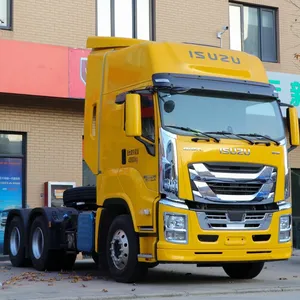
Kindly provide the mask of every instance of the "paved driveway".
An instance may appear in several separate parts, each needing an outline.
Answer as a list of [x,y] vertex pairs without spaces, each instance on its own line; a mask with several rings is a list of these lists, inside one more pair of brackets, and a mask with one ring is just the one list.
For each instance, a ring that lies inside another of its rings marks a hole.
[[0,262],[0,280],[1,284],[0,295],[0,300],[20,300],[53,299],[57,300],[74,299],[129,299],[143,297],[159,299],[165,299],[169,297],[175,297],[195,299],[201,295],[214,299],[226,299],[234,294],[244,295],[242,299],[250,299],[245,296],[252,291],[260,298],[262,292],[279,291],[300,291],[300,255],[298,254],[286,262],[268,263],[263,271],[256,279],[248,281],[234,281],[227,277],[222,268],[198,268],[194,265],[162,265],[150,270],[147,281],[143,283],[133,284],[125,284],[117,283],[110,279],[108,275],[96,269],[95,264],[89,260],[78,261],[73,272],[65,274],[57,273],[43,273],[30,269],[12,268],[9,262]]

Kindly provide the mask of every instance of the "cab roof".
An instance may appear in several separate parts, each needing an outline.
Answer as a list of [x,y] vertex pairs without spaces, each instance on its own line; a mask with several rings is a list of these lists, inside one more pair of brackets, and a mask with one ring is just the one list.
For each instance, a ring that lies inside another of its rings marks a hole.
[[[192,75],[220,77],[259,82],[264,83],[268,83],[268,78],[263,64],[259,58],[244,52],[193,44],[162,41],[163,42],[149,41],[129,38],[107,37],[89,37],[87,40],[87,48],[92,48],[92,55],[98,53],[104,53],[110,50],[114,50],[107,57],[107,72],[108,77],[112,76],[117,70],[120,74],[117,81],[122,81],[123,85],[133,85],[137,83],[151,80],[153,74],[162,73],[168,73]],[[115,89],[121,82],[116,82],[115,77],[113,81],[108,79],[109,90]],[[124,72],[127,76],[120,76]]]

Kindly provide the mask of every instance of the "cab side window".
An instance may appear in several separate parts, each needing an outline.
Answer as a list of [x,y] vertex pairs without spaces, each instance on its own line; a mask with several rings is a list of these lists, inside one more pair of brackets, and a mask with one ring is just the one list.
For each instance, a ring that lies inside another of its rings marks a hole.
[[149,140],[149,141],[154,142],[155,140],[155,129],[154,112],[153,95],[151,94],[141,94],[141,105],[142,125],[142,137]]

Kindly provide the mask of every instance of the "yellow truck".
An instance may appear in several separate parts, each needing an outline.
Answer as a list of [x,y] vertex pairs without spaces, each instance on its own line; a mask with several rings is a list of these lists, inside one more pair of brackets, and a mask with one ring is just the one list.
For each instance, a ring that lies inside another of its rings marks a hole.
[[[7,217],[4,248],[14,266],[32,265],[36,270],[71,269],[79,252],[90,254],[100,267],[108,270],[115,281],[127,283],[142,280],[149,269],[161,264],[179,263],[221,267],[233,279],[251,279],[260,274],[265,262],[290,259],[292,252],[292,214],[288,160],[288,152],[299,145],[299,128],[296,108],[281,102],[273,86],[269,83],[263,64],[257,57],[241,52],[187,43],[158,42],[112,37],[88,37],[87,48],[93,49],[88,57],[84,121],[84,159],[95,177],[95,186],[78,187],[64,191],[64,206],[60,208],[37,207],[32,209],[12,209]],[[280,109],[286,105],[286,120]],[[288,132],[284,131],[286,121]]]

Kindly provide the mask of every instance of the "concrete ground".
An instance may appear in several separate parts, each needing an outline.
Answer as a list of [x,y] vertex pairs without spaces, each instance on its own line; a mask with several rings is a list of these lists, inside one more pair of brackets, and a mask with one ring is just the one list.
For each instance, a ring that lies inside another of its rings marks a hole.
[[177,300],[186,298],[190,300],[199,299],[201,295],[213,299],[229,299],[238,296],[240,300],[253,299],[258,296],[262,299],[277,299],[288,296],[293,300],[300,290],[300,254],[298,250],[289,261],[284,262],[268,263],[263,271],[256,279],[248,281],[234,281],[227,277],[222,268],[198,268],[194,265],[162,265],[150,270],[146,282],[135,284],[123,284],[114,282],[108,275],[96,269],[95,264],[90,260],[77,261],[73,272],[63,274],[55,272],[50,273],[44,272],[38,272],[33,269],[13,268],[10,263],[6,261],[0,262],[0,300],[35,300],[39,299],[64,300],[128,299],[139,298],[166,299],[170,298]]
[[[231,300],[236,298],[238,300],[252,300],[256,299],[263,300],[281,300],[285,298],[289,300],[298,300],[299,298],[299,294],[298,290],[293,292],[287,292],[273,293],[275,292],[263,293],[259,294],[259,296],[256,294],[240,294],[220,295],[215,295],[209,296],[209,300]],[[190,300],[199,300],[199,296],[191,296],[187,298]],[[182,298],[175,297],[171,299],[174,300],[182,300]],[[163,298],[153,298],[150,300],[160,300]]]

